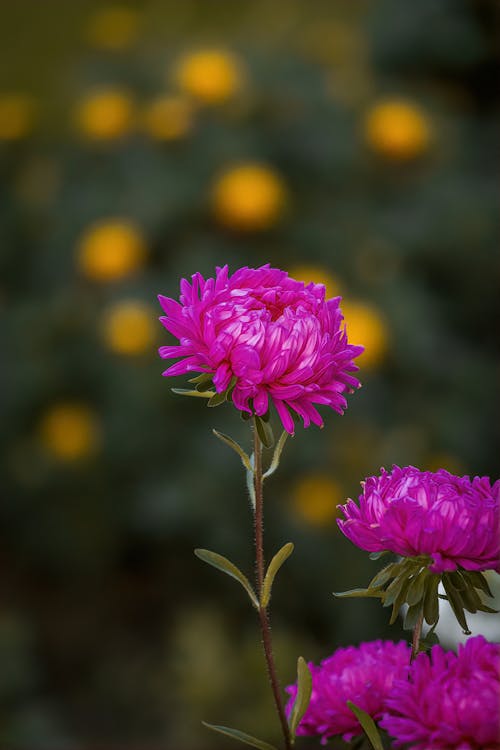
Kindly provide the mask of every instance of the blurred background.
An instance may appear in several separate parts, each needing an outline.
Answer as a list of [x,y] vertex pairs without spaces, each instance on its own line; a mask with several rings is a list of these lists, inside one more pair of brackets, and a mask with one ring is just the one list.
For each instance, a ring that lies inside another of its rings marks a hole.
[[395,463],[461,473],[498,475],[498,280],[495,143],[500,115],[492,94],[497,69],[494,3],[487,0],[260,1],[146,0],[115,5],[81,0],[24,0],[2,4],[0,89],[1,379],[2,501],[0,505],[0,738],[2,748],[214,750],[227,743],[201,728],[200,719],[235,726],[273,741],[278,736],[254,619],[243,593],[231,580],[202,565],[191,553],[196,545],[219,551],[252,573],[251,522],[239,460],[210,435],[213,426],[248,445],[247,427],[230,407],[213,410],[170,393],[183,379],[162,379],[157,347],[170,342],[158,321],[157,293],[177,297],[180,277],[228,263],[231,269],[270,262],[300,279],[325,283],[329,296],[342,294],[350,339],[367,347],[359,362],[363,388],[351,397],[345,417],[327,413],[325,430],[301,430],[287,445],[280,470],[267,485],[267,552],[292,539],[297,549],[280,574],[273,601],[277,659],[284,684],[293,681],[297,654],[319,661],[339,646],[379,637],[402,638],[376,600],[335,600],[330,592],[365,585],[379,567],[337,533],[336,505],[358,495],[361,479]]

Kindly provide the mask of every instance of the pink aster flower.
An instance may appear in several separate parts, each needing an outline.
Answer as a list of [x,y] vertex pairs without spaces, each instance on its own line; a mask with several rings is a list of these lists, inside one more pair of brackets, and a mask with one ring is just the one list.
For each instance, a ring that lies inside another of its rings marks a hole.
[[161,358],[182,358],[162,374],[168,376],[197,372],[213,373],[213,383],[217,393],[222,393],[234,384],[231,396],[236,409],[261,416],[267,413],[270,400],[274,405],[285,429],[293,435],[294,425],[290,410],[302,417],[305,428],[312,422],[322,427],[323,421],[314,404],[327,405],[342,415],[346,405],[345,392],[360,386],[359,382],[351,373],[358,369],[352,361],[364,348],[348,344],[339,303],[341,298],[325,299],[325,287],[320,284],[305,284],[290,278],[286,272],[265,265],[257,269],[243,267],[230,276],[227,267],[217,268],[215,278],[204,279],[200,273],[193,274],[192,283],[182,279],[180,302],[159,295],[160,303],[166,315],[159,320],[179,341],[178,345],[160,347]]
[[[368,713],[375,720],[381,719],[385,708],[385,701],[390,692],[395,679],[403,675],[410,661],[411,649],[406,642],[378,641],[361,643],[359,647],[338,648],[331,657],[326,659],[317,667],[310,662],[309,666],[312,676],[312,691],[310,703],[297,729],[297,735],[320,736],[324,745],[330,737],[340,735],[348,742],[354,737],[363,734],[363,730],[358,720],[348,706],[347,701],[351,702]],[[291,696],[286,708],[287,716],[291,713],[298,686],[292,685],[286,689]]]
[[356,545],[371,552],[388,550],[405,557],[428,555],[434,560],[429,570],[436,573],[455,570],[459,567],[468,570],[500,569],[500,480],[491,485],[489,477],[457,477],[442,469],[435,472],[421,471],[411,466],[402,468],[394,466],[391,473],[381,469],[381,475],[368,478],[364,483],[358,506],[351,498],[342,508],[346,520],[337,521],[341,531]]
[[475,636],[459,647],[458,654],[444,651],[441,646],[434,646],[430,654],[422,653],[417,656],[409,671],[409,678],[398,678],[394,680],[391,692],[386,701],[386,712],[380,724],[395,738],[395,748],[408,743],[412,750],[500,750],[500,644],[487,642],[482,636]]

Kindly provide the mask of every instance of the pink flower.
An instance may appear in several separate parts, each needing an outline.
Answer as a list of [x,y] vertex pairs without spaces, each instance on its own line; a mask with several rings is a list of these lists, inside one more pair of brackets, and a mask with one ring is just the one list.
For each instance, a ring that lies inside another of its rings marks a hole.
[[200,272],[193,275],[191,284],[182,279],[180,302],[160,295],[159,300],[166,315],[159,320],[179,341],[179,345],[160,347],[161,358],[182,358],[162,374],[170,376],[194,372],[213,373],[213,384],[218,393],[225,392],[233,383],[232,400],[238,410],[263,416],[268,410],[270,400],[274,405],[285,429],[294,434],[294,423],[289,409],[299,415],[307,428],[311,422],[320,426],[324,423],[314,404],[327,405],[341,414],[346,407],[345,392],[359,387],[359,381],[350,374],[358,369],[352,361],[364,348],[348,344],[339,304],[340,298],[325,300],[325,287],[320,284],[305,284],[290,278],[286,272],[265,265],[257,269],[241,268],[230,276],[227,267],[217,268],[215,278],[204,279]]
[[369,478],[362,484],[363,491],[359,498],[359,507],[351,498],[342,508],[346,520],[337,521],[341,531],[356,545],[371,552],[388,550],[405,557],[428,555],[434,560],[429,569],[435,573],[455,570],[459,567],[468,570],[500,569],[500,480],[491,485],[489,477],[457,477],[442,469],[435,472],[421,471],[411,466],[402,468],[394,466],[391,473],[381,469],[381,475]]
[[[379,640],[336,650],[332,656],[321,662],[319,667],[309,664],[312,675],[313,690],[308,708],[298,727],[297,735],[321,736],[324,745],[330,737],[341,735],[346,742],[363,733],[361,726],[353,713],[347,705],[348,700],[368,713],[377,721],[382,715],[385,707],[385,701],[396,678],[403,675],[410,661],[411,648],[404,642],[396,643]],[[296,684],[285,689],[292,696],[286,708],[287,716],[291,713],[297,690]]]
[[395,738],[395,747],[408,743],[412,750],[500,750],[500,644],[489,643],[481,636],[475,636],[459,647],[458,655],[445,651],[439,646],[434,646],[430,654],[420,653],[410,668],[409,677],[396,678],[386,702],[386,712],[380,724]]

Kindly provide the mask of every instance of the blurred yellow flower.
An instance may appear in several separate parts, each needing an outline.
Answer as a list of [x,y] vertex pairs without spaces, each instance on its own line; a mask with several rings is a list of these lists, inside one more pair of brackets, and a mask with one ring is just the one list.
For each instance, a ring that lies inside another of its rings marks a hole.
[[4,94],[0,96],[0,140],[17,140],[23,138],[31,131],[34,120],[34,101],[29,97],[22,94]]
[[181,138],[187,134],[191,130],[193,122],[193,108],[191,103],[186,98],[179,96],[162,96],[151,102],[144,113],[143,120],[144,130],[155,139],[162,140],[173,140]]
[[142,235],[134,225],[124,220],[107,220],[93,225],[84,234],[80,242],[78,252],[78,264],[82,273],[90,279],[103,282],[107,282],[121,279],[130,275],[143,265],[146,257],[146,246]]
[[374,151],[394,160],[409,160],[418,156],[427,150],[431,141],[432,131],[431,124],[425,113],[413,103],[395,99],[382,102],[374,106],[368,113],[364,121],[365,136],[368,143]]
[[44,448],[52,455],[62,461],[72,461],[86,456],[94,452],[99,442],[99,430],[97,420],[93,412],[86,406],[76,403],[62,403],[49,409],[42,418],[39,427],[39,435]]
[[94,140],[111,140],[127,134],[131,130],[133,123],[133,103],[128,93],[122,90],[109,88],[96,90],[87,94],[77,106],[76,115],[76,123],[81,133],[88,138]]
[[365,351],[356,359],[356,364],[362,367],[376,366],[383,358],[387,350],[389,334],[385,323],[379,311],[373,306],[364,302],[342,300],[341,309],[344,315],[349,342],[356,345],[361,345],[365,347]]
[[228,51],[213,49],[215,50],[202,50],[188,54],[180,59],[174,69],[174,78],[181,90],[203,104],[213,105],[220,104],[228,100],[242,89],[244,81],[243,67],[239,59]]
[[311,282],[322,284],[325,286],[327,299],[340,295],[340,284],[337,278],[328,270],[323,267],[314,265],[297,265],[289,269],[289,275],[296,280],[303,281],[307,284]]
[[103,319],[103,333],[106,344],[113,352],[124,355],[136,355],[144,352],[152,348],[156,338],[155,313],[148,305],[136,300],[124,300],[114,305],[107,310]]
[[218,178],[213,186],[212,193],[212,201],[213,209],[216,219],[223,225],[232,229],[243,230],[263,230],[269,228],[277,222],[284,211],[286,200],[286,189],[281,177],[269,167],[255,163],[246,163],[229,169]]
[[139,24],[139,15],[136,10],[123,6],[118,5],[114,6],[107,6],[99,9],[90,17],[86,31],[86,36],[89,42],[96,47],[114,51],[124,49],[132,45],[137,36]]
[[300,518],[310,524],[319,526],[331,523],[336,517],[338,513],[337,507],[343,500],[342,488],[327,474],[318,473],[306,475],[299,479],[293,490],[292,497],[294,511]]

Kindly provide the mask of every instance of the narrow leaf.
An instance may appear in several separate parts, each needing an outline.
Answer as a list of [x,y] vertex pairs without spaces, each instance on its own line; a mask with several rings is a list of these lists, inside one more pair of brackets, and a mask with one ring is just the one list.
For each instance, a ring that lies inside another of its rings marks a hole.
[[410,630],[414,628],[417,622],[422,610],[421,601],[411,606],[409,606],[406,612],[403,624],[403,628],[406,630]]
[[372,597],[383,598],[384,592],[380,590],[371,589],[369,588],[365,589],[357,588],[358,589],[353,589],[343,592],[332,592],[336,598],[355,598]]
[[227,727],[218,725],[213,725],[203,721],[202,724],[206,727],[214,731],[232,738],[250,746],[257,748],[260,750],[276,750],[275,746],[254,737],[242,731]]
[[369,587],[370,588],[380,587],[385,585],[389,580],[398,574],[399,569],[399,565],[396,563],[390,563],[378,572],[373,578],[370,582]]
[[212,431],[215,436],[224,443],[234,450],[240,457],[244,466],[247,470],[253,474],[253,468],[250,461],[250,457],[248,455],[238,443],[229,436],[214,429]]
[[263,584],[261,596],[261,605],[264,609],[268,606],[271,595],[271,591],[275,576],[280,568],[292,553],[294,548],[293,543],[286,543],[274,556],[271,561],[266,572]]
[[493,594],[490,588],[487,580],[485,576],[479,571],[462,571],[462,575],[466,577],[472,584],[476,588],[486,593],[489,597],[493,597]]
[[[399,614],[399,612],[406,599],[406,593],[410,584],[410,581],[407,577],[403,582],[401,587],[395,598],[393,603],[393,607],[390,620],[391,625],[395,623]],[[383,606],[386,606],[384,602]]]
[[272,460],[270,465],[266,472],[263,475],[263,479],[265,479],[272,475],[278,468],[281,456],[288,434],[286,431],[283,431],[281,435],[275,448]]
[[188,396],[193,397],[210,399],[214,396],[214,392],[210,391],[202,391],[192,390],[180,388],[171,388],[171,391],[178,395]]
[[292,737],[295,738],[297,728],[308,707],[312,690],[312,677],[308,666],[304,658],[300,656],[297,663],[297,695],[289,719],[289,726]]
[[256,415],[255,416],[254,421],[261,443],[267,448],[271,448],[274,444],[274,436],[272,428],[269,422],[264,421],[263,419]]
[[230,561],[226,558],[214,552],[204,549],[195,549],[194,552],[197,557],[208,564],[220,570],[236,580],[241,584],[246,591],[254,607],[259,610],[259,603],[255,593],[246,576]]
[[256,503],[255,491],[254,480],[254,475],[253,471],[246,470],[246,483],[251,503],[252,510],[255,511]]
[[426,622],[430,625],[434,626],[437,622],[439,618],[439,607],[438,588],[440,580],[439,576],[434,574],[428,577],[425,584],[424,603],[424,615]]
[[418,573],[411,579],[406,596],[406,602],[411,606],[421,602],[424,595],[425,585],[426,579],[429,571],[425,568]]
[[454,587],[452,582],[446,572],[442,577],[442,582],[450,605],[456,618],[463,630],[465,634],[469,635],[471,632],[469,629],[465,615],[463,610],[464,604],[460,594]]
[[350,701],[347,701],[347,704],[350,709],[355,715],[362,727],[374,750],[384,750],[382,742],[377,728],[371,716],[363,710]]
[[208,403],[207,406],[212,408],[221,405],[226,402],[227,398],[227,390],[221,393],[217,393],[213,394]]
[[373,552],[369,554],[369,559],[375,561],[388,554],[389,554],[389,550],[383,550],[381,551]]
[[405,584],[407,584],[406,589],[407,590],[409,583],[409,579],[406,572],[402,572],[396,577],[385,591],[383,598],[383,606],[386,607],[392,605],[398,597]]

